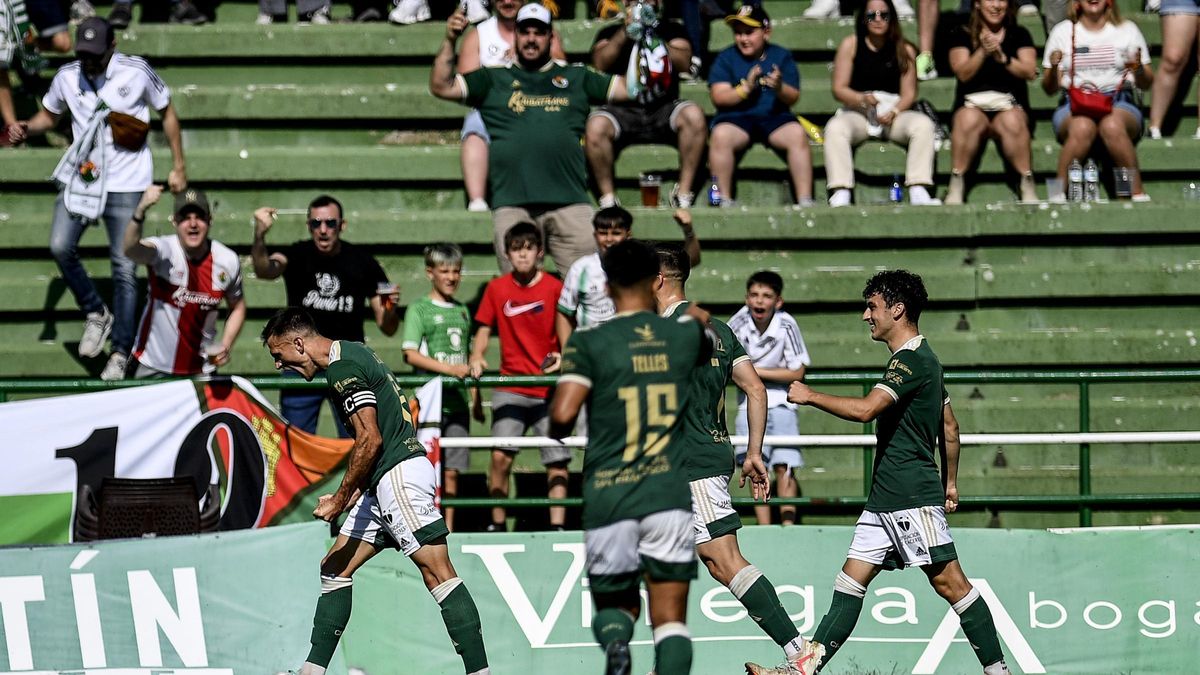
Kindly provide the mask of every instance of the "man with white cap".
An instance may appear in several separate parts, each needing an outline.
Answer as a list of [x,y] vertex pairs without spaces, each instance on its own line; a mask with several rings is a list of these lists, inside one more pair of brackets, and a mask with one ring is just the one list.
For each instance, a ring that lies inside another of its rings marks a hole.
[[558,269],[567,270],[574,261],[596,250],[590,222],[593,212],[587,191],[586,163],[581,143],[591,104],[628,99],[622,77],[597,73],[579,64],[570,65],[551,59],[552,17],[548,8],[531,2],[519,10],[516,23],[516,60],[506,67],[483,68],[461,75],[455,74],[456,44],[468,22],[460,8],[448,19],[447,34],[431,69],[430,90],[435,96],[479,108],[492,139],[489,160],[489,183],[492,195],[494,243],[501,272],[510,270],[504,251],[504,233],[517,222],[533,221],[543,233],[546,245]]
[[[60,186],[51,227],[50,247],[65,281],[87,318],[78,347],[79,356],[92,359],[102,353],[106,339],[112,335],[112,352],[100,376],[107,380],[122,379],[133,342],[136,305],[135,265],[122,251],[122,235],[144,190],[152,183],[153,163],[147,140],[151,107],[159,113],[174,163],[166,181],[172,192],[183,191],[187,183],[179,120],[172,104],[169,89],[143,58],[118,53],[113,28],[101,17],[89,17],[77,27],[75,51],[78,58],[59,69],[42,101],[43,108],[29,120],[8,126],[9,140],[16,144],[55,127],[64,112],[71,117],[74,142],[53,174]],[[103,301],[81,263],[77,247],[86,227],[102,220],[107,228],[114,285],[112,311]]]

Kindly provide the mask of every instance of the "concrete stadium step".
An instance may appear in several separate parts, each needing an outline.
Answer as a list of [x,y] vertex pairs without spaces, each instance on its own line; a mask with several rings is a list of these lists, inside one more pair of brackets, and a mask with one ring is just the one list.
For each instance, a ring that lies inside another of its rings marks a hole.
[[[307,147],[192,148],[186,151],[190,181],[215,189],[215,184],[271,181],[319,183],[377,181],[393,186],[398,182],[461,182],[459,148],[450,145],[378,146],[367,148]],[[54,148],[23,148],[5,152],[5,162],[0,165],[0,183],[39,186],[51,174],[62,153]],[[1170,142],[1146,143],[1138,151],[1144,175],[1173,172],[1195,175],[1195,158],[1200,150],[1200,139],[1176,140]],[[677,152],[669,146],[634,146],[622,154],[615,167],[619,176],[635,176],[640,172],[673,174],[678,164]],[[896,145],[870,142],[861,146],[856,155],[856,168],[860,173],[887,175],[904,170],[906,151]],[[740,166],[742,171],[762,169],[783,171],[782,161],[772,152],[758,145],[747,152]],[[1059,152],[1049,144],[1050,151],[1033,152],[1034,172],[1053,174]],[[985,174],[1000,174],[1005,168],[996,153],[988,152],[981,158],[979,172]],[[163,175],[170,164],[168,152],[155,148],[156,170]],[[937,153],[938,164],[944,172],[950,163],[950,150],[944,149]],[[824,160],[822,148],[813,146],[813,168],[822,169]]]
[[[1146,305],[1137,307],[1107,307],[1104,311],[1055,308],[984,309],[960,311],[931,308],[922,318],[922,327],[946,367],[1069,367],[1073,365],[1194,364],[1200,357],[1195,324],[1171,307]],[[96,375],[103,366],[102,358],[82,364],[74,352],[83,321],[71,311],[61,316],[44,312],[42,320],[12,319],[4,322],[8,357],[0,365],[0,377]],[[887,353],[869,340],[859,314],[852,305],[842,312],[810,314],[802,312],[803,304],[792,304],[815,362],[827,368],[879,368]],[[254,317],[248,320],[235,351],[234,373],[270,373],[273,366],[255,339],[272,307],[254,302],[254,296],[247,296]],[[367,326],[370,342],[397,369],[403,362],[399,340],[382,338],[376,328]],[[721,316],[727,316],[735,307],[712,307]],[[964,317],[971,330],[955,330]],[[490,363],[498,363],[493,353]]]

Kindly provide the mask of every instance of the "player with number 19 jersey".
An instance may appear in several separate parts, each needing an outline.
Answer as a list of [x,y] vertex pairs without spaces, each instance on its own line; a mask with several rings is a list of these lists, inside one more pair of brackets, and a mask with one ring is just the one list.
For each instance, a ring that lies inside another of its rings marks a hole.
[[712,347],[701,326],[689,317],[668,319],[646,311],[619,314],[598,328],[573,332],[563,355],[563,382],[575,382],[589,388],[588,445],[584,458],[582,527],[592,529],[624,519],[638,519],[657,512],[674,509],[691,510],[691,496],[682,466],[684,412],[689,404],[689,381],[695,365],[708,359]]
[[374,407],[382,442],[380,450],[370,474],[369,486],[374,488],[388,471],[405,460],[425,454],[425,448],[416,437],[415,429],[407,401],[391,372],[374,351],[361,343],[341,340],[332,343],[330,350],[330,363],[325,372],[328,385],[345,428],[353,432],[354,427],[350,419],[361,408]]

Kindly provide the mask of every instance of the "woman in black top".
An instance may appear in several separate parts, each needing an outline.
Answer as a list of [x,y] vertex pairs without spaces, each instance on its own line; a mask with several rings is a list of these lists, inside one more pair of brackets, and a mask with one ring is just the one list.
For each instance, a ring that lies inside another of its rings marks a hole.
[[1034,79],[1037,73],[1037,52],[1029,32],[1015,22],[1015,4],[1005,0],[974,0],[974,7],[968,24],[955,33],[949,55],[950,65],[957,79],[952,128],[952,172],[945,204],[962,204],[965,198],[964,173],[977,157],[988,137],[995,138],[1005,159],[1020,176],[1020,197],[1022,201],[1038,201],[1031,166],[1031,121],[1029,110],[1027,81]]
[[933,121],[924,114],[911,110],[917,94],[916,50],[902,35],[892,0],[867,0],[856,18],[856,34],[844,38],[836,52],[832,80],[832,94],[842,106],[825,127],[825,165],[831,206],[849,205],[854,184],[853,148],[871,138],[887,140],[907,147],[905,182],[909,189],[910,204],[919,205],[935,205],[941,203],[932,196],[935,129]]

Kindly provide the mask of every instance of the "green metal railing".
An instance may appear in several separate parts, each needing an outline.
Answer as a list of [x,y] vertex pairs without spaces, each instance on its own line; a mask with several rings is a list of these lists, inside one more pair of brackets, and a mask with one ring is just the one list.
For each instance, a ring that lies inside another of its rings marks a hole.
[[[1092,494],[1091,443],[1079,443],[1078,495],[969,496],[961,501],[960,509],[1051,510],[1078,510],[1080,526],[1092,526],[1093,509],[1105,507],[1121,510],[1138,510],[1152,508],[1200,508],[1200,493],[1126,494]],[[1079,395],[1079,432],[1090,432],[1091,385],[1118,383],[1200,382],[1200,368],[1176,368],[1172,369],[1099,369],[946,371],[944,379],[947,384],[1065,384],[1077,386]],[[132,381],[108,382],[85,379],[0,379],[0,402],[7,401],[11,394],[65,394],[107,390],[149,384],[157,381]],[[445,506],[482,508],[500,505],[511,508],[529,508],[555,506],[579,507],[580,498],[554,499],[535,497],[523,497],[504,500],[489,498],[457,498],[445,500]],[[845,513],[861,509],[867,499],[862,496],[849,497],[817,497],[773,498],[773,504],[803,506],[806,513]],[[878,372],[858,371],[818,372],[806,374],[806,382],[812,385],[859,385],[866,394],[878,380]],[[259,376],[244,378],[259,389],[323,389],[326,385],[321,381],[305,382],[294,377]],[[557,378],[553,376],[507,376],[489,375],[470,381],[471,386],[491,387],[502,385],[553,385]],[[863,496],[869,493],[872,474],[873,449],[868,446],[862,448],[863,470]],[[417,387],[427,381],[428,376],[405,374],[396,376],[398,381],[404,387]],[[735,498],[734,506],[745,507],[754,503],[750,498]],[[864,434],[873,434],[872,424],[865,424]],[[459,381],[447,380],[447,386],[464,386]]]

